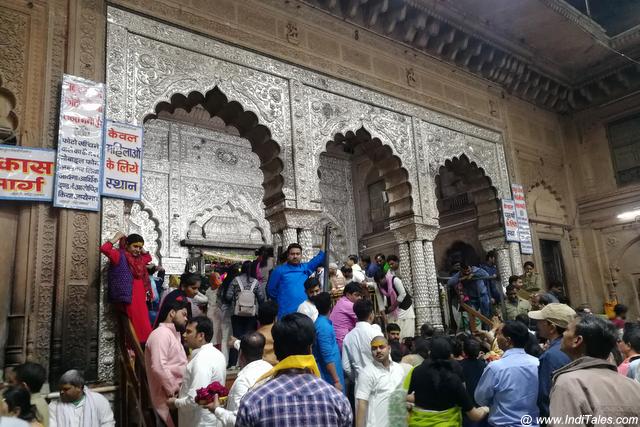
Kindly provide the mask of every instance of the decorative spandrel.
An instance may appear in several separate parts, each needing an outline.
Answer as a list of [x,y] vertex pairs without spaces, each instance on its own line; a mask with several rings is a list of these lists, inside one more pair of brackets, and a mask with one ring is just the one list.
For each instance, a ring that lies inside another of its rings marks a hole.
[[510,194],[508,177],[506,173],[506,165],[504,157],[502,144],[467,135],[463,133],[422,121],[420,121],[421,134],[426,140],[427,159],[429,172],[432,177],[438,174],[440,168],[447,160],[464,155],[471,161],[476,163],[478,167],[482,168],[487,176],[492,180],[492,184],[498,189],[499,197],[506,198]]

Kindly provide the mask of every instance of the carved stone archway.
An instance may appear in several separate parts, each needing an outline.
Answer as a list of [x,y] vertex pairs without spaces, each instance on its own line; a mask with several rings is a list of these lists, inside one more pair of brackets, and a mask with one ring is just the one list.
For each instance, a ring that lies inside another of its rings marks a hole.
[[[504,238],[504,231],[501,222],[500,201],[498,197],[498,191],[484,169],[471,160],[465,153],[446,160],[438,167],[438,172],[435,177],[437,206],[440,229],[434,242],[437,266],[447,277],[453,263],[464,260],[469,263],[478,263],[484,259],[481,255],[483,251],[495,250],[497,254],[498,268],[502,284],[506,285],[512,272],[510,248]],[[467,253],[459,253],[455,259],[447,259],[455,246],[465,246]]]
[[196,106],[210,114],[210,118],[217,118],[222,126],[235,128],[239,136],[248,140],[251,144],[252,151],[257,154],[261,161],[260,168],[264,175],[263,186],[265,190],[264,201],[265,205],[270,206],[284,200],[282,189],[284,179],[282,175],[283,163],[280,157],[280,145],[272,139],[270,130],[264,125],[260,123],[257,115],[251,111],[245,110],[239,102],[230,100],[217,86],[205,93],[194,91],[187,94],[178,93],[171,96],[170,102],[162,101],[155,106],[155,113],[145,116],[144,121],[156,118],[163,112],[174,113],[178,108],[190,113]]
[[[162,212],[162,227],[156,227],[152,230],[144,230],[150,239],[157,243],[156,256],[174,270],[184,265],[186,248],[182,247],[182,242],[191,244],[199,242],[208,247],[216,244],[216,239],[208,239],[206,231],[210,218],[199,224],[202,234],[188,240],[187,231],[197,218],[195,207],[199,206],[202,214],[209,212],[213,218],[216,208],[230,210],[224,220],[232,221],[231,216],[239,213],[238,222],[231,225],[253,224],[243,236],[239,235],[246,230],[238,230],[237,237],[243,245],[254,246],[270,242],[271,234],[265,216],[264,206],[275,208],[285,202],[280,145],[273,140],[270,129],[260,123],[259,115],[247,110],[237,101],[230,101],[217,87],[204,92],[194,91],[174,94],[166,101],[160,101],[154,108],[153,113],[147,113],[139,122],[145,123],[146,134],[144,170],[148,172],[145,176],[147,186],[143,185],[143,199],[148,197],[150,205],[141,210],[135,205],[127,208],[128,203],[112,199],[105,199],[103,209],[103,238],[107,238],[116,230],[129,232],[127,224],[134,225],[145,211],[151,221],[153,208]],[[212,175],[223,173],[223,170],[243,170],[252,176],[259,176],[258,188],[225,188],[221,192],[208,183],[206,169],[220,163],[219,170],[211,171]],[[100,311],[100,367],[102,378],[113,374],[113,325],[105,310],[103,298]],[[213,158],[208,163],[205,159],[185,164],[184,155],[191,155],[197,151]],[[243,151],[238,154],[228,150],[215,149],[216,140]],[[157,191],[169,193],[169,200],[164,205],[153,202],[163,198]],[[188,164],[192,168],[203,168],[203,172],[191,170],[186,176],[182,170]],[[162,243],[166,238],[168,245],[163,250]],[[163,236],[157,228],[162,228],[167,236]],[[104,277],[101,289],[104,297]],[[164,145],[158,146],[161,139]]]
[[[370,239],[377,235],[386,233],[391,237],[389,231],[391,222],[413,216],[413,200],[411,194],[412,189],[407,170],[403,167],[402,162],[389,146],[383,144],[379,138],[373,137],[365,128],[338,133],[325,145],[325,150],[320,155],[318,174],[320,193],[316,201],[325,213],[335,218],[346,236],[348,253],[359,253],[359,239],[364,236]],[[370,186],[367,179],[375,181]],[[379,228],[373,225],[379,223]]]
[[496,188],[493,186],[491,178],[486,175],[485,171],[474,162],[469,160],[465,153],[460,156],[446,160],[440,168],[436,177],[436,195],[440,221],[442,226],[443,213],[453,212],[468,208],[473,209],[473,215],[477,220],[477,232],[480,237],[486,234],[493,235],[497,230],[501,230],[500,205]]

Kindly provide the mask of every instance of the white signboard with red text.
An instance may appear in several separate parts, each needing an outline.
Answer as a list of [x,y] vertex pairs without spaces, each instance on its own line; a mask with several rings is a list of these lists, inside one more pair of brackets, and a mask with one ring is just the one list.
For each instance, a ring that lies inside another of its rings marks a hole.
[[55,161],[56,154],[55,150],[4,145],[0,144],[0,199],[7,200],[51,201],[53,197]]
[[57,207],[97,211],[100,207],[100,193],[99,189],[101,173],[102,145],[104,129],[104,116],[105,88],[104,84],[69,75],[64,75],[62,86],[60,119],[53,205]]
[[516,216],[518,223],[518,232],[520,241],[521,251],[522,254],[533,254],[533,245],[531,233],[526,206],[525,195],[522,185],[516,184],[512,184],[512,193],[515,205]]
[[513,200],[503,199],[502,202],[502,210],[505,229],[506,241],[511,242],[519,242],[519,227],[517,219],[516,214],[515,204]]
[[135,200],[141,200],[143,132],[143,127],[107,120],[106,124],[103,162],[103,175],[101,189],[102,195],[111,197]]

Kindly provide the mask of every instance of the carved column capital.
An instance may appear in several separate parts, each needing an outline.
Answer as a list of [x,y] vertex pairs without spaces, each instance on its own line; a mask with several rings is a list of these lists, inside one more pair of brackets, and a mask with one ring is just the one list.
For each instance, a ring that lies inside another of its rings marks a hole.
[[495,237],[482,239],[480,241],[482,247],[485,252],[488,252],[492,250],[504,249],[508,249],[509,243],[502,237]]
[[390,230],[393,234],[396,240],[399,241],[406,242],[416,240],[424,240],[433,241],[435,238],[439,230],[439,226],[430,225],[418,222],[414,222],[414,218],[410,218],[410,222],[403,221],[399,222],[394,222],[390,224]]
[[266,216],[271,226],[272,232],[278,232],[288,228],[312,230],[321,218],[322,212],[318,211],[294,209],[283,209]]

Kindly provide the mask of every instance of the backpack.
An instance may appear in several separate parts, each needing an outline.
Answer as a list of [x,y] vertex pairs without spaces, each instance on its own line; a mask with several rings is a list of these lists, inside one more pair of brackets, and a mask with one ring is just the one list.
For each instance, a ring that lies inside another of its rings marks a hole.
[[240,292],[236,300],[234,308],[234,315],[244,317],[253,317],[257,315],[257,306],[256,297],[254,290],[259,281],[253,279],[251,280],[249,289],[245,289],[238,276],[237,280],[240,287]]
[[[397,307],[403,310],[408,310],[409,308],[412,304],[412,298],[406,286],[404,286],[405,292],[405,297],[402,302]],[[398,294],[397,288],[395,282],[396,277],[394,275],[392,283],[395,292]]]

